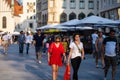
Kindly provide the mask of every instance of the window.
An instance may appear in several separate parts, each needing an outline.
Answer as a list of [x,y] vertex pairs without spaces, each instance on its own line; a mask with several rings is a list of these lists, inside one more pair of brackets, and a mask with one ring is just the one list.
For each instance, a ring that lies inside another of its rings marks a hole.
[[69,20],[76,19],[76,14],[75,13],[71,13],[69,16]]
[[35,9],[33,11],[35,14]]
[[88,17],[94,15],[92,12],[87,15]]
[[75,8],[76,4],[75,5],[75,0],[70,0],[70,8]]
[[29,13],[29,9],[27,9],[27,13]]
[[29,27],[32,28],[33,28],[33,23],[29,23]]
[[5,16],[3,18],[3,28],[4,28],[8,27],[6,26],[7,24],[7,20]]
[[34,19],[36,19],[36,16],[34,16]]
[[62,7],[65,8],[66,8],[66,0],[63,0],[63,2]]
[[89,0],[88,7],[88,9],[94,9],[94,2],[95,1]]
[[32,19],[32,16],[30,16],[30,19]]
[[50,2],[50,7],[53,7],[54,5],[54,1],[52,0]]
[[27,5],[29,5],[29,2],[27,2]]
[[97,9],[99,9],[99,1],[97,1]]
[[33,4],[35,7],[35,2]]
[[85,1],[84,0],[80,0],[79,5],[79,6],[80,9],[84,9],[85,7]]
[[85,18],[85,14],[84,13],[80,13],[78,16],[79,21],[80,20],[84,18]]
[[67,20],[67,14],[63,13],[62,13],[60,17],[60,23],[66,22]]

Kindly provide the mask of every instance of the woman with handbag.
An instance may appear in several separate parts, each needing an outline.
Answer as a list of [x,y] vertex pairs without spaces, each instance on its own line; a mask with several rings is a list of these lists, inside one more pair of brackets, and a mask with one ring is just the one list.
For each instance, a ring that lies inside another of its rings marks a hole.
[[62,60],[61,53],[64,57],[64,60],[66,60],[66,58],[63,46],[61,42],[60,41],[60,37],[58,36],[55,37],[55,42],[52,42],[48,50],[48,62],[51,67],[52,67],[52,80],[57,80],[58,70],[61,65],[62,67]]
[[75,34],[73,37],[73,42],[70,43],[70,52],[68,58],[68,63],[69,65],[70,61],[71,58],[71,62],[73,70],[73,80],[78,80],[78,72],[81,61],[82,60],[84,59],[84,51],[83,44],[80,40],[80,35],[79,34]]

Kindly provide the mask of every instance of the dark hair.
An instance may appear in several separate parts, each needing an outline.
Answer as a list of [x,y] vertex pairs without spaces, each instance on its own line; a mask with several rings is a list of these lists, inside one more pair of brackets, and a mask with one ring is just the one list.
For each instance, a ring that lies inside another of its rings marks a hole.
[[54,38],[54,41],[56,41],[56,39],[60,38],[59,39],[61,40],[60,36],[58,35],[57,34]]
[[41,29],[37,29],[36,31],[39,32],[37,31],[41,31]]
[[110,33],[113,32],[114,32],[116,31],[112,29],[111,31],[110,29]]
[[20,31],[20,33],[22,32],[24,31]]
[[75,33],[73,36],[73,41],[75,41],[75,36],[78,35],[80,36],[79,33]]

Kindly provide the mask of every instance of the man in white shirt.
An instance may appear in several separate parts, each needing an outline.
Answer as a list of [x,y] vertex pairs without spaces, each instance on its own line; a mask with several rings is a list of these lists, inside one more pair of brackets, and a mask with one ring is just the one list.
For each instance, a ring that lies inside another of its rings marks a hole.
[[95,47],[95,43],[98,37],[97,31],[96,31],[91,35],[92,39],[92,53],[94,57],[95,55],[95,51],[96,51]]
[[29,48],[32,41],[32,35],[31,35],[27,32],[26,36],[25,37],[26,49],[26,54],[30,53],[29,52]]

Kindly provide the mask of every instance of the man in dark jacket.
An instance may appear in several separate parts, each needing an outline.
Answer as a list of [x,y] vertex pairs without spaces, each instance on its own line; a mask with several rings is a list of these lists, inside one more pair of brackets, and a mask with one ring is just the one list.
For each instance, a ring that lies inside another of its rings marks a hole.
[[25,41],[25,36],[23,31],[21,31],[19,36],[18,37],[19,50],[19,53],[22,54],[23,54],[24,45]]

